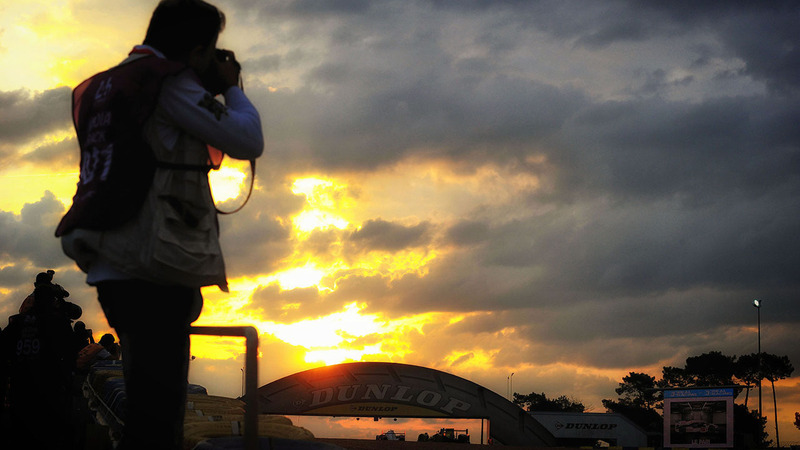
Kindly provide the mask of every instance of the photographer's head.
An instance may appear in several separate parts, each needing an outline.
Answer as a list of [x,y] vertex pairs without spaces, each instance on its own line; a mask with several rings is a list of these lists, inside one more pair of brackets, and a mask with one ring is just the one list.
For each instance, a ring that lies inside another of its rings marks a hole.
[[41,285],[48,285],[52,284],[53,277],[55,272],[52,270],[47,270],[46,272],[42,272],[37,275],[34,283],[34,287],[37,287]]
[[184,62],[197,71],[202,72],[213,59],[217,38],[225,25],[225,15],[213,5],[201,0],[162,0],[154,11],[143,43],[159,50],[169,59]]

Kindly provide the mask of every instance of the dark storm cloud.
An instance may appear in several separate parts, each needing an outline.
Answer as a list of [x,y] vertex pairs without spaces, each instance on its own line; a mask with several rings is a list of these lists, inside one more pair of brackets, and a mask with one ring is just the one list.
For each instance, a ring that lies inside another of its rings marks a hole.
[[[277,218],[286,216],[300,207],[301,201],[298,197],[283,195],[283,191],[275,190],[266,191],[259,187],[253,193],[251,198],[242,210],[229,216],[220,216],[220,241],[225,258],[228,277],[232,278],[272,272],[277,268],[281,260],[291,254],[292,250],[290,241],[291,225],[283,223]],[[242,204],[244,198],[238,198],[231,201],[232,205],[219,207],[224,211],[231,211]],[[256,178],[259,184],[270,177],[260,170]]]
[[503,296],[525,282],[527,269],[481,267],[467,254],[458,254],[441,258],[429,264],[427,273],[423,276],[416,273],[408,273],[397,279],[390,279],[383,276],[365,274],[359,271],[341,272],[337,274],[337,289],[328,297],[341,303],[349,303],[347,299],[363,301],[367,304],[366,311],[370,313],[385,313],[390,315],[422,313],[432,311],[444,311],[459,312],[500,310],[522,307],[517,298],[509,299]]
[[71,126],[70,112],[71,90],[66,87],[59,87],[41,92],[33,93],[26,90],[20,90],[0,93],[0,145],[24,143],[44,133]]
[[305,254],[312,256],[314,260],[322,264],[328,264],[332,263],[337,259],[336,250],[339,245],[341,240],[346,232],[342,230],[333,228],[322,230],[316,229],[311,232],[310,236],[299,245],[299,251]]
[[[745,2],[672,2],[652,5],[624,1],[584,4],[569,2],[417,2],[362,3],[352,8],[303,1],[251,6],[267,17],[275,15],[298,36],[318,37],[325,51],[298,54],[301,43],[280,55],[271,54],[268,70],[276,70],[275,59],[295,55],[293,68],[301,68],[302,87],[259,94],[277,158],[309,162],[330,171],[347,168],[364,170],[397,162],[412,154],[451,158],[460,164],[476,166],[490,160],[522,160],[543,154],[556,172],[556,186],[509,204],[490,207],[495,219],[468,218],[448,228],[445,241],[476,250],[453,266],[434,267],[429,282],[410,275],[382,290],[390,300],[385,304],[424,308],[435,297],[437,308],[473,308],[483,301],[487,308],[525,308],[529,292],[546,291],[572,302],[619,296],[662,295],[669,289],[687,290],[706,285],[725,292],[735,289],[766,289],[779,295],[784,282],[793,287],[791,268],[798,263],[795,214],[800,183],[800,109],[794,94],[797,27],[792,26],[796,3],[786,2],[757,7]],[[549,44],[543,35],[600,58],[604,51],[622,46],[643,64],[624,66],[617,74],[629,78],[615,92],[628,97],[609,101],[568,83],[536,76],[538,67],[559,64],[558,60],[540,60],[535,43]],[[771,88],[767,94],[715,91],[715,95],[672,98],[668,95],[702,82],[695,74],[672,75],[672,67],[709,68],[717,60],[741,59],[745,66],[723,65],[712,74],[714,80],[762,81]],[[496,290],[493,272],[520,271],[522,282]],[[344,278],[340,288],[361,292],[359,285],[382,284],[353,275]],[[336,236],[319,234],[307,251],[325,253]],[[662,56],[632,46],[661,43]],[[371,235],[393,240],[398,236],[385,226]],[[547,211],[520,217],[520,205]],[[539,65],[521,65],[526,59]]]
[[29,285],[32,289],[32,280],[34,279],[31,275],[30,268],[23,264],[11,265],[0,268],[0,285],[7,289],[14,287],[19,287],[24,285],[27,289]]
[[[497,225],[470,222],[451,228],[451,235],[480,236],[462,241],[478,251],[452,254],[432,263],[425,277],[409,274],[397,280],[342,273],[330,298],[340,304],[349,299],[368,299],[368,311],[408,313],[431,311],[492,311],[503,316],[493,316],[482,323],[465,322],[464,326],[477,331],[496,332],[505,327],[521,327],[519,338],[545,346],[577,345],[582,349],[572,356],[584,363],[607,367],[653,364],[670,356],[678,346],[698,354],[708,350],[709,333],[727,341],[724,349],[732,354],[750,338],[738,341],[725,334],[730,327],[750,325],[750,299],[759,296],[774,299],[774,308],[788,312],[778,319],[792,324],[800,321],[797,309],[792,307],[793,295],[800,288],[793,274],[799,244],[794,232],[800,225],[794,214],[775,214],[774,204],[755,199],[745,203],[729,197],[724,203],[685,209],[678,202],[628,205],[601,204],[566,207],[524,220],[515,220]],[[796,210],[799,204],[790,198],[786,210]],[[622,352],[608,350],[610,345],[630,350]]]
[[261,312],[261,316],[266,320],[284,324],[289,324],[308,319],[315,319],[343,311],[345,305],[352,303],[354,299],[335,300],[321,293],[316,286],[283,290],[276,284],[271,284],[267,286],[260,286],[254,293],[252,297],[252,305]]
[[657,11],[665,15],[660,19],[690,27],[711,27],[720,37],[727,49],[747,62],[746,73],[757,79],[764,80],[770,88],[779,92],[792,91],[797,93],[800,86],[800,27],[796,26],[800,12],[800,3],[794,0],[790,0],[761,3],[743,1],[733,2],[719,0],[708,2],[671,2],[651,3],[631,2],[633,12],[638,9]]
[[[398,278],[361,268],[343,270],[322,282],[334,291],[305,288],[282,291],[274,284],[257,289],[251,301],[266,319],[285,324],[338,312],[355,300],[380,317],[395,318],[434,311],[459,321],[433,319],[421,332],[410,326],[400,332],[415,364],[464,370],[489,353],[491,368],[564,363],[572,366],[554,374],[528,373],[544,386],[561,386],[554,394],[585,392],[612,398],[615,385],[601,375],[573,370],[576,364],[607,369],[682,364],[686,357],[713,350],[737,355],[754,351],[755,312],[751,298],[764,298],[765,349],[800,362],[796,341],[800,216],[800,58],[797,2],[683,1],[657,2],[483,1],[242,1],[222,6],[226,13],[252,28],[236,52],[245,67],[246,91],[261,112],[267,146],[252,203],[237,215],[220,219],[229,278],[267,274],[304,260],[330,265],[371,252],[389,260],[396,254],[434,249],[438,255],[421,269]],[[380,171],[411,158],[423,168],[427,158],[467,179],[486,167],[506,167],[509,175],[542,182],[504,197],[478,200],[451,217],[450,210],[423,210],[410,217],[365,218],[361,228],[316,230],[298,245],[290,219],[306,206],[303,196],[293,195],[287,181],[296,176],[380,177]],[[69,286],[83,286],[83,275],[61,253],[52,231],[63,210],[51,194],[15,214],[0,212],[0,256],[19,265],[0,267],[0,287],[12,291],[1,312],[13,311],[37,271],[54,265]],[[7,163],[20,146],[45,133],[69,127],[69,89],[60,88],[38,93],[22,91],[0,93],[0,162]],[[76,158],[74,139],[44,145],[25,156],[27,161],[47,165],[64,151]],[[353,340],[355,346],[378,342],[378,335]],[[276,358],[289,373],[291,358]],[[482,372],[474,380],[497,384]],[[279,343],[279,356],[295,350]],[[222,38],[238,32],[231,26]]]
[[[351,270],[349,271],[339,271],[336,275],[336,290],[331,293],[327,296],[328,299],[342,305],[351,303],[353,301],[368,301],[373,300],[381,303],[391,311],[396,310],[393,306],[398,302],[403,301],[391,289],[390,285],[391,281],[388,277],[380,275],[370,275],[357,270]],[[371,312],[378,312],[384,310],[377,306]],[[409,312],[417,310],[412,303]]]
[[372,251],[376,250],[391,251],[399,251],[407,248],[423,246],[428,243],[430,224],[422,223],[412,226],[406,226],[378,219],[366,221],[359,229],[352,232],[347,241],[360,251]]
[[0,212],[0,226],[3,230],[3,238],[0,242],[0,255],[5,259],[19,263],[27,261],[34,266],[43,267],[58,267],[67,261],[56,241],[54,234],[55,228],[64,212],[64,207],[48,190],[39,202],[25,204],[18,216],[8,212]]
[[[289,158],[313,157],[318,165],[331,169],[351,167],[365,169],[391,163],[419,151],[457,155],[490,152],[489,158],[505,159],[518,150],[522,141],[528,146],[541,142],[557,132],[563,121],[586,103],[585,95],[578,90],[541,83],[515,73],[504,74],[497,57],[463,56],[449,48],[448,40],[464,38],[467,46],[511,49],[516,29],[512,23],[495,32],[493,23],[476,22],[477,30],[460,23],[462,17],[431,12],[427,3],[387,3],[374,4],[358,14],[349,13],[330,16],[322,26],[309,27],[305,14],[290,20],[284,27],[303,29],[306,37],[315,35],[327,42],[323,58],[307,62],[308,69],[302,76],[306,85],[293,91],[264,94],[264,121],[278,151],[299,146],[303,150],[280,155]],[[280,61],[299,51],[289,42],[285,55],[278,55]],[[446,28],[452,29],[452,36],[443,35]],[[317,57],[317,53],[309,51],[307,58]],[[272,10],[265,5],[266,15]]]
[[694,81],[694,77],[690,75],[677,80],[668,80],[666,71],[662,69],[656,69],[655,71],[643,74],[645,80],[641,86],[637,89],[631,91],[635,94],[642,94],[648,96],[663,93],[671,87],[680,86],[685,86],[690,84]]
[[449,228],[446,232],[446,238],[447,242],[457,245],[466,246],[478,244],[484,241],[488,236],[488,224],[480,221],[469,220],[460,222]]
[[265,3],[257,3],[263,13],[272,16],[305,17],[320,17],[359,14],[365,13],[372,9],[373,2],[366,0],[281,0]]
[[800,7],[796,0],[777,1],[768,3],[724,0],[698,2],[688,1],[666,2],[642,2],[625,0],[579,5],[574,2],[497,2],[496,7],[514,9],[521,20],[528,20],[539,28],[560,39],[571,39],[577,45],[596,50],[608,47],[616,43],[641,42],[650,39],[666,38],[671,39],[690,33],[710,31],[722,41],[725,50],[746,61],[745,73],[764,81],[773,89],[779,91],[796,91],[800,85],[800,29],[797,25]]
[[[391,3],[348,9],[287,1],[276,7],[299,29],[315,8],[327,20],[318,33],[329,40],[326,54],[304,74],[308,88],[268,95],[263,112],[281,159],[312,158],[327,170],[350,166],[363,169],[388,164],[420,151],[439,156],[501,159],[523,156],[558,136],[566,138],[568,148],[554,150],[556,159],[575,153],[575,162],[593,171],[599,162],[599,175],[611,169],[612,182],[622,182],[619,188],[650,189],[684,180],[686,175],[674,177],[676,170],[702,177],[703,163],[720,161],[709,183],[713,189],[726,189],[719,179],[737,168],[742,159],[721,153],[720,147],[731,142],[734,155],[754,151],[747,144],[763,145],[776,121],[797,118],[796,101],[777,98],[724,98],[695,105],[652,98],[612,104],[591,102],[580,90],[533,81],[508,66],[509,55],[524,55],[536,61],[536,52],[525,52],[512,43],[531,39],[533,31],[526,20],[562,39],[573,39],[597,51],[620,42],[638,42],[710,31],[723,39],[731,49],[702,51],[695,61],[734,52],[749,64],[744,72],[777,83],[784,78],[776,67],[774,76],[761,69],[757,61],[733,41],[751,35],[730,30],[727,23],[745,20],[745,29],[756,28],[773,17],[779,19],[777,29],[769,31],[766,40],[785,49],[796,29],[785,25],[786,7],[753,11],[749,7],[716,3],[696,8],[680,3],[667,7],[630,6],[626,1],[579,8],[572,2],[499,2],[493,5],[467,1],[463,5],[439,4],[432,11],[428,2]],[[693,76],[667,80],[665,67],[647,72],[638,92],[651,96],[695,82]],[[598,122],[588,144],[580,140],[584,119],[615,112],[623,116],[619,122]],[[455,36],[464,37],[463,48],[500,49],[489,56],[463,56],[446,45]],[[773,166],[785,169],[794,156],[786,151]],[[783,66],[791,67],[791,52],[768,59],[784,59]],[[595,152],[594,146],[619,147],[614,153]],[[276,6],[264,6],[264,14],[274,13]],[[279,55],[270,55],[272,71]],[[626,28],[648,30],[637,33]],[[304,11],[296,17],[292,11]]]
[[565,148],[552,154],[565,168],[563,182],[566,189],[606,190],[622,197],[632,196],[657,197],[675,195],[684,196],[687,202],[702,203],[734,192],[742,196],[760,196],[773,191],[796,190],[800,181],[800,134],[794,124],[800,117],[800,103],[793,100],[738,97],[709,100],[701,103],[667,102],[658,98],[625,102],[608,102],[587,108],[575,116],[565,128]]
[[57,142],[49,143],[38,147],[31,152],[23,156],[23,160],[42,166],[48,166],[57,168],[57,170],[72,166],[77,168],[79,164],[80,153],[78,148],[77,139],[73,136],[61,140]]
[[67,289],[70,293],[70,300],[81,306],[84,311],[84,317],[92,316],[100,310],[93,298],[97,297],[86,284],[84,274],[75,269],[74,263],[63,254],[58,241],[54,236],[54,230],[64,211],[64,207],[48,190],[39,201],[26,204],[18,214],[0,211],[0,229],[4,230],[0,243],[0,256],[6,265],[0,271],[0,289],[9,291],[0,302],[0,326],[5,327],[4,317],[17,313],[21,302],[33,290],[33,282],[37,273],[50,269],[56,270],[54,281]]
[[[236,3],[267,30],[264,42],[254,43],[248,90],[262,113],[271,158],[287,173],[371,173],[402,161],[433,159],[467,175],[491,165],[514,168],[508,174],[540,179],[541,185],[506,199],[477,204],[458,218],[419,215],[425,230],[400,225],[400,218],[372,219],[360,231],[317,230],[297,252],[322,260],[341,254],[341,240],[390,255],[425,243],[446,249],[425,266],[426,274],[408,273],[398,279],[358,269],[343,270],[327,281],[337,289],[321,293],[313,289],[281,292],[274,286],[261,290],[254,300],[269,314],[286,321],[333,312],[356,300],[367,305],[365,312],[394,317],[435,311],[466,318],[456,323],[431,323],[422,333],[404,329],[405,343],[416,349],[414,363],[442,367],[445,347],[452,368],[468,368],[481,350],[492,354],[492,367],[520,367],[561,363],[613,369],[682,364],[686,357],[714,350],[738,355],[753,352],[754,297],[770,298],[771,348],[800,361],[790,336],[798,323],[796,267],[800,267],[800,132],[798,2],[685,1],[646,3],[623,0],[602,2],[457,0],[453,1],[320,2],[302,1]],[[603,377],[565,369],[557,374],[529,373],[546,386],[573,386],[574,390],[610,399],[616,384]]]
[[[315,163],[330,170],[352,167],[362,170],[395,162],[415,152],[424,152],[454,157],[470,153],[483,159],[504,159],[515,156],[522,147],[530,147],[551,137],[583,101],[582,96],[573,91],[564,91],[530,81],[504,77],[495,77],[465,82],[452,82],[438,75],[431,76],[419,75],[416,85],[396,84],[386,79],[385,87],[372,91],[358,90],[317,97],[309,91],[269,94],[266,99],[265,123],[271,124],[268,134],[279,141],[273,143],[276,151],[289,159],[313,158]],[[351,68],[342,66],[325,68],[326,78],[333,77],[335,72],[341,71],[340,78],[357,79]],[[299,145],[307,151],[285,153]]]
[[[499,336],[516,344],[518,351],[498,354],[497,365],[514,366],[534,361],[538,364],[550,364],[560,362],[606,368],[642,367],[656,365],[673,357],[676,351],[691,355],[717,350],[730,354],[748,353],[754,343],[751,330],[732,331],[731,325],[749,325],[753,308],[746,299],[732,306],[728,300],[734,292],[716,293],[699,289],[694,291],[669,293],[661,297],[639,298],[622,298],[612,301],[585,302],[579,305],[564,306],[557,300],[538,302],[537,306],[526,310],[499,312],[473,315],[448,326],[447,333],[454,334],[475,333],[485,336]],[[659,321],[647,320],[651,317],[658,317]],[[776,350],[789,350],[775,345]],[[709,321],[713,316],[718,322]]]
[[268,286],[264,286],[257,289],[252,298],[253,306],[261,311],[261,316],[268,320],[279,323],[293,323],[304,319],[318,317],[316,313],[322,316],[335,312],[336,308],[330,308],[330,304],[323,302],[318,290],[316,287],[294,289],[283,292],[276,284]]
[[766,203],[761,196],[744,201],[735,193],[725,197],[717,197],[703,207],[685,208],[677,201],[617,204],[596,197],[595,204],[565,206],[546,214],[501,225],[491,231],[491,238],[478,257],[488,266],[545,267],[548,273],[535,283],[551,292],[571,293],[595,297],[610,297],[620,294],[645,294],[702,285],[732,288],[777,289],[781,286],[798,286],[791,268],[800,262],[797,255],[800,243],[793,232],[800,224],[796,215],[782,213],[799,208],[797,197],[787,193],[782,197],[776,194]]
[[279,69],[281,64],[282,59],[280,55],[266,55],[253,59],[249,59],[243,63],[243,72],[246,76],[251,71],[262,73],[269,73]]
[[[378,293],[382,300],[380,308],[422,309],[469,311],[496,311],[489,317],[467,319],[461,326],[483,332],[496,332],[509,326],[520,329],[519,338],[537,345],[535,352],[538,362],[559,361],[561,348],[571,345],[570,360],[601,367],[648,366],[671,356],[677,348],[690,355],[718,349],[737,355],[752,339],[752,335],[731,337],[727,330],[752,324],[751,298],[773,298],[773,323],[797,324],[800,319],[800,311],[791,305],[799,286],[793,274],[800,245],[794,231],[800,226],[796,215],[779,213],[800,207],[794,197],[783,199],[786,210],[760,197],[744,203],[733,198],[702,208],[682,209],[678,204],[628,205],[599,204],[581,211],[576,204],[527,220],[517,220],[495,227],[479,226],[481,235],[489,234],[474,257],[481,262],[471,265],[458,261],[441,261],[425,279],[409,276]],[[520,286],[502,287],[502,269],[517,270],[516,278],[528,280]],[[776,349],[791,353],[793,347],[776,343]],[[517,363],[527,360],[521,355]]]

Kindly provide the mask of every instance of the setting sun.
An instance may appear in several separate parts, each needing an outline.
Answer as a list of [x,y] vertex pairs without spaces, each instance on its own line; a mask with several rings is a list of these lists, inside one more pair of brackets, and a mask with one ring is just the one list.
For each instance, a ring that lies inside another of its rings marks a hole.
[[343,311],[315,319],[309,319],[289,324],[277,324],[269,322],[265,322],[260,329],[275,335],[282,340],[293,345],[299,345],[309,349],[334,347],[356,337],[361,337],[381,331],[382,324],[377,321],[377,315],[361,315],[359,305],[352,303]]
[[349,361],[361,361],[364,355],[376,354],[381,353],[380,345],[374,345],[359,349],[330,349],[314,350],[306,352],[304,361],[308,363],[322,362],[326,365],[331,365],[338,364]]

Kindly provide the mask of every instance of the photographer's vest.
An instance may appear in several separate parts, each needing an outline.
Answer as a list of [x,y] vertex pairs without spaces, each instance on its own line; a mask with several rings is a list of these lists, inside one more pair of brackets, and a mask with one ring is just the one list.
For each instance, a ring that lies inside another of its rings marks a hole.
[[97,74],[80,84],[73,92],[73,119],[81,152],[80,178],[71,208],[62,219],[56,231],[56,236],[61,236],[76,228],[92,230],[110,230],[131,220],[141,208],[152,182],[156,167],[156,162],[153,152],[142,133],[144,124],[155,108],[163,81],[167,76],[174,75],[188,68],[185,64],[147,55]]
[[105,349],[101,344],[97,343],[91,343],[80,350],[77,355],[76,362],[76,368],[81,370],[86,371],[90,368],[91,364],[95,362],[97,358],[101,351]]
[[12,373],[24,378],[28,377],[37,372],[53,372],[60,369],[62,375],[70,363],[66,359],[66,343],[71,334],[71,329],[69,321],[55,311],[35,308],[28,312],[9,317],[9,325],[4,331],[4,336],[7,355],[11,364]]

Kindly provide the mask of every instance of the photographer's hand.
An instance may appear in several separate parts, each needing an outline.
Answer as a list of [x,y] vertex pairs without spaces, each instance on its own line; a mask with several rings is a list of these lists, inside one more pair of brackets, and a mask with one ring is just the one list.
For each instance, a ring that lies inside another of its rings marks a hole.
[[216,61],[217,65],[217,69],[225,90],[232,86],[238,86],[240,74],[241,69],[239,63],[235,60],[235,56],[233,52],[225,49],[225,57],[222,61],[218,60]]

